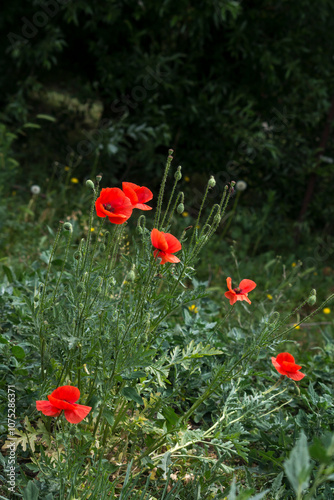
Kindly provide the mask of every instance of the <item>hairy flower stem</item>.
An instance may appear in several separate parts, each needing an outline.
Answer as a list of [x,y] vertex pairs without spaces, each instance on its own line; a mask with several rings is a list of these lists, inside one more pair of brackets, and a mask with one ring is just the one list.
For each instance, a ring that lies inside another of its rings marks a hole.
[[173,152],[173,150],[169,150],[169,156],[168,156],[166,164],[163,178],[161,184],[158,197],[157,206],[154,222],[154,228],[159,228],[159,224],[161,213],[162,204],[164,193],[165,186],[168,174],[169,169],[173,158],[171,155]]
[[37,316],[37,320],[39,329],[40,349],[41,359],[41,375],[43,381],[44,379],[44,367],[45,345],[45,339],[43,335],[44,325],[42,321],[44,309],[44,305],[46,292],[46,288],[53,258],[57,248],[62,228],[63,222],[60,222],[50,256],[47,269],[46,276],[45,275],[43,290],[41,299],[39,309]]
[[222,240],[223,239],[231,224],[235,214],[238,203],[241,193],[241,191],[237,191],[237,193],[232,209],[231,214],[227,223],[225,227],[221,236]]
[[90,212],[89,225],[88,230],[87,241],[83,251],[84,255],[82,269],[85,269],[87,259],[89,251],[91,236],[92,231],[91,230],[93,222],[94,213],[95,203],[97,196],[97,192],[95,188],[93,191],[93,197]]
[[198,214],[192,233],[191,239],[190,241],[189,248],[191,248],[195,235],[197,232],[197,227],[199,224],[200,219],[202,211],[204,207],[205,202],[210,188],[210,185],[208,181],[206,189]]
[[65,252],[64,259],[62,267],[61,272],[58,278],[55,289],[52,295],[51,301],[49,302],[53,303],[55,301],[60,282],[63,275],[68,256],[68,254],[72,238],[72,231],[68,231],[68,239]]
[[[160,226],[159,230],[162,230],[164,226],[164,223],[170,207],[174,194],[179,179],[176,178],[172,189],[171,195],[170,195],[166,210]],[[175,204],[170,216],[169,219],[170,220],[176,207],[176,204]],[[167,222],[167,226],[168,228],[168,224]],[[178,200],[178,197],[177,198]]]

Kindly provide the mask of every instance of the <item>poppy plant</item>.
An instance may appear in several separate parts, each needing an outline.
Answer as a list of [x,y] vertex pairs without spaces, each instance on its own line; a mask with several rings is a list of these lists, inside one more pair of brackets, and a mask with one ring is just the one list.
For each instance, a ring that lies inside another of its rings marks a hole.
[[281,375],[285,375],[289,378],[295,381],[299,381],[306,375],[299,371],[302,367],[296,364],[294,358],[291,354],[287,352],[279,353],[276,358],[274,357],[271,358],[273,364],[276,369]]
[[73,386],[66,385],[57,388],[48,396],[48,400],[36,401],[36,407],[38,411],[42,411],[43,414],[47,416],[59,416],[62,410],[64,410],[64,414],[67,421],[74,424],[81,422],[88,414],[91,410],[91,407],[75,403],[80,397],[80,393],[79,389]]
[[178,239],[171,234],[162,232],[154,228],[151,233],[151,241],[154,248],[155,246],[154,254],[154,258],[158,257],[161,258],[161,265],[167,262],[176,263],[180,262],[180,259],[173,254],[181,250],[182,246]]
[[122,189],[124,193],[130,200],[132,204],[132,208],[137,208],[143,210],[150,210],[153,208],[148,205],[144,204],[149,201],[153,199],[153,194],[148,188],[143,186],[139,186],[133,183],[127,182],[122,182]]
[[130,217],[132,213],[133,206],[130,200],[124,193],[121,189],[117,188],[105,188],[101,190],[100,195],[97,199],[95,203],[96,212],[98,217],[108,217],[109,221],[114,224],[122,224],[127,221]]
[[230,300],[231,305],[235,304],[237,301],[241,301],[246,300],[250,305],[251,303],[248,297],[248,293],[254,289],[257,285],[254,281],[247,279],[243,279],[240,283],[238,287],[232,289],[232,280],[229,276],[226,280],[229,291],[225,292],[225,296]]

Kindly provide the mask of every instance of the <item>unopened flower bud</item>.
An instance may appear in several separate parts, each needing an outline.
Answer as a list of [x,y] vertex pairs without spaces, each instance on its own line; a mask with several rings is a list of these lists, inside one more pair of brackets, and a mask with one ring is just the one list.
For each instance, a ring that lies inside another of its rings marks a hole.
[[76,251],[73,256],[75,260],[79,260],[81,256],[81,252],[77,251]]
[[34,298],[34,302],[38,302],[39,300],[39,295],[35,295]]
[[171,156],[174,152],[174,150],[173,149],[169,149],[168,152],[169,156]]
[[93,190],[95,189],[95,188],[94,184],[92,180],[88,179],[86,182],[86,186],[89,187]]
[[309,297],[307,301],[308,304],[312,306],[316,303],[316,290],[314,289],[312,289]]
[[174,175],[175,180],[178,181],[182,178],[181,167],[180,165]]
[[71,223],[67,222],[63,224],[65,225],[63,226],[65,230],[72,232],[73,231],[73,227]]
[[211,188],[215,187],[216,183],[216,182],[213,176],[211,176],[208,182],[208,187]]
[[97,175],[96,178],[96,179],[98,183],[102,180],[102,174],[101,173]]
[[182,203],[180,203],[177,208],[177,212],[178,214],[182,214],[184,211],[184,204]]
[[221,216],[220,213],[217,213],[214,217],[213,221],[215,225],[216,224],[219,224],[221,220]]
[[30,191],[31,189],[31,193],[37,195],[41,192],[41,188],[37,185],[32,185]]
[[237,181],[236,185],[236,189],[237,191],[241,191],[241,192],[245,190],[246,190],[247,186],[247,183],[245,181],[241,180],[239,181]]
[[80,294],[84,289],[84,287],[83,283],[79,283],[77,286],[76,290],[78,291],[76,292]]

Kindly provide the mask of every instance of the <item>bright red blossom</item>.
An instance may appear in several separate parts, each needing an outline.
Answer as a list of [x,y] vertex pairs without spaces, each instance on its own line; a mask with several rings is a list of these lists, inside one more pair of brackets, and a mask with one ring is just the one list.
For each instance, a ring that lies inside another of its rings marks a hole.
[[47,416],[59,416],[62,410],[64,410],[65,419],[74,424],[81,422],[88,414],[92,408],[91,407],[75,403],[80,397],[80,392],[78,388],[66,385],[56,389],[48,396],[48,400],[36,401],[36,407],[38,411],[42,411],[43,414]]
[[306,375],[299,371],[302,367],[296,364],[294,358],[291,354],[287,352],[279,353],[276,358],[274,357],[271,358],[273,364],[276,369],[281,375],[285,375],[292,380],[299,381]]
[[109,221],[114,224],[122,224],[127,221],[130,217],[132,213],[133,206],[130,200],[124,193],[121,189],[117,188],[105,188],[101,190],[100,195],[97,199],[95,203],[96,212],[98,217],[108,217]]
[[144,204],[149,201],[153,199],[153,194],[148,188],[143,186],[141,187],[133,183],[127,182],[122,182],[122,189],[124,193],[130,200],[132,204],[132,208],[137,208],[143,210],[150,210],[153,208],[148,205]]
[[225,292],[225,296],[230,300],[231,305],[235,304],[237,301],[241,301],[246,300],[250,305],[251,303],[248,297],[248,293],[254,289],[257,285],[254,281],[247,279],[242,280],[237,288],[232,289],[232,280],[229,276],[226,280],[229,291]]
[[154,254],[154,258],[158,257],[161,258],[161,265],[167,262],[176,263],[180,262],[180,259],[172,254],[181,250],[182,246],[178,239],[171,234],[167,233],[161,232],[154,228],[151,233],[151,241],[154,248],[155,246]]

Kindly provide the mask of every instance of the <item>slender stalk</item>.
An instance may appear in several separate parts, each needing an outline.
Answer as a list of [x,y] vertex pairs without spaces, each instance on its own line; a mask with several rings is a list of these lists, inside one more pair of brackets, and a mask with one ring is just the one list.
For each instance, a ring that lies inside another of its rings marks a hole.
[[169,151],[169,155],[167,159],[166,165],[163,178],[161,184],[158,197],[157,207],[154,222],[154,228],[158,228],[159,226],[159,220],[160,220],[162,204],[165,186],[170,166],[173,159],[172,155],[173,151],[171,148]]

